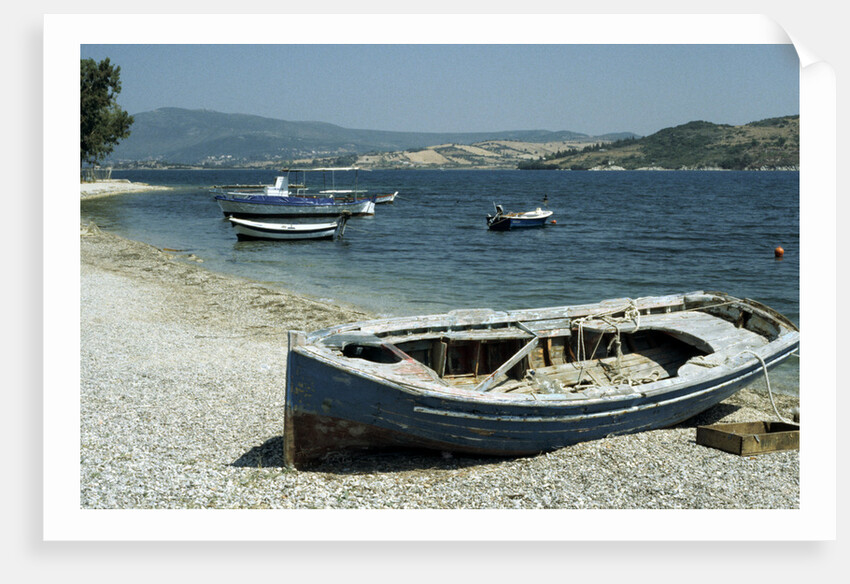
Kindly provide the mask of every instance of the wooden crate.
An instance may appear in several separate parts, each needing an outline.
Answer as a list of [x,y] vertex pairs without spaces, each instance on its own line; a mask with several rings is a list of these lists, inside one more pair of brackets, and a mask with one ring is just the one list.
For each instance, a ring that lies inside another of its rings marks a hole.
[[706,426],[698,426],[697,431],[696,442],[701,445],[715,448],[738,455],[752,455],[773,452],[799,449],[799,425],[780,422],[760,422],[718,424]]

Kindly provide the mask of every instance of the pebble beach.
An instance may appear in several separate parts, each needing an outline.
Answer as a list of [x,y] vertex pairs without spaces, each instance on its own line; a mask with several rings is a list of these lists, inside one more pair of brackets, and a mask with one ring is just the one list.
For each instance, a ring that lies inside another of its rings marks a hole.
[[96,198],[131,192],[144,192],[160,190],[167,190],[171,187],[162,186],[130,181],[125,179],[111,179],[92,182],[85,182],[80,184],[81,199],[87,199]]
[[[798,509],[800,504],[799,451],[789,451],[743,457],[696,444],[696,426],[714,423],[777,420],[761,380],[697,417],[672,428],[588,442],[533,457],[502,459],[480,458],[436,452],[382,452],[333,455],[306,470],[290,470],[282,466],[282,429],[287,329],[311,330],[372,316],[356,306],[334,305],[205,269],[202,258],[177,250],[162,249],[101,231],[95,224],[80,224],[81,317],[80,506],[85,509],[186,509],[190,508],[269,509]],[[773,395],[779,410],[786,418],[799,405],[797,396]],[[81,185],[81,196],[97,195]]]

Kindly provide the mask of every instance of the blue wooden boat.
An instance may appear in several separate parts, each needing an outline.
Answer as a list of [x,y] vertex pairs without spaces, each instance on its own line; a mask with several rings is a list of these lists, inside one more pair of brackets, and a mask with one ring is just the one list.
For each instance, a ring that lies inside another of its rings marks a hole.
[[[277,176],[273,185],[234,185],[213,187],[211,191],[225,216],[245,219],[256,218],[319,216],[337,216],[344,212],[354,215],[374,215],[377,195],[368,196],[365,191],[357,188],[357,173],[360,168],[352,167],[335,168],[287,169],[283,175]],[[335,173],[353,171],[353,189],[336,189]],[[310,173],[317,173],[331,178],[323,178],[322,183],[324,187],[317,191],[309,191],[306,177]]]
[[337,450],[408,447],[484,455],[514,456],[535,454],[602,437],[670,426],[708,409],[760,377],[798,348],[800,332],[790,320],[760,303],[719,293],[694,292],[680,295],[602,301],[597,304],[499,312],[487,309],[454,311],[440,315],[383,319],[343,325],[309,333],[290,331],[285,405],[284,450],[286,464],[296,467]]
[[487,225],[490,230],[505,231],[519,228],[540,227],[544,226],[548,218],[553,215],[553,211],[545,210],[538,208],[534,211],[505,213],[501,205],[496,205],[496,215],[487,215]]
[[275,196],[271,195],[228,192],[214,197],[226,217],[247,218],[263,218],[337,216],[345,212],[355,215],[373,215],[375,211],[375,202],[374,198],[351,200],[341,200],[330,197]]

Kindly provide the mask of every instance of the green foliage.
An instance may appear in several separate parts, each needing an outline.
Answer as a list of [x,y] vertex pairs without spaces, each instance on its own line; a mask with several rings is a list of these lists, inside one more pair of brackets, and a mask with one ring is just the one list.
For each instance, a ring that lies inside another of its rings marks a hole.
[[130,135],[130,127],[133,122],[133,117],[119,107],[116,101],[117,94],[121,92],[120,67],[112,65],[107,57],[98,64],[92,59],[81,59],[80,93],[81,135],[80,133],[81,164],[95,164],[111,153],[116,144]]
[[330,165],[334,166],[345,167],[355,166],[357,162],[358,158],[358,154],[350,154],[337,157],[330,160]]
[[775,118],[771,118],[753,122],[747,125],[755,127],[788,127],[791,120],[798,120],[800,115],[793,115],[795,116],[790,116]]
[[710,149],[722,138],[724,126],[717,125],[702,121],[697,121],[675,127],[665,129],[645,138],[641,142],[644,155],[648,158],[655,161],[663,161],[664,165],[669,168],[689,167],[698,165],[711,158]]

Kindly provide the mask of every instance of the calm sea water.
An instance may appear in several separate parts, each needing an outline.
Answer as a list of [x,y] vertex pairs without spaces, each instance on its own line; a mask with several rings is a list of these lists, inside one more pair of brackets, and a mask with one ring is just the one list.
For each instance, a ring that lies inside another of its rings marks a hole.
[[[113,177],[176,187],[172,191],[130,194],[81,202],[81,215],[108,231],[157,246],[186,250],[204,259],[204,267],[323,298],[358,305],[383,315],[423,314],[467,307],[511,309],[592,302],[607,298],[644,296],[698,290],[718,290],[759,300],[799,323],[799,176],[797,172],[621,172],[495,171],[360,171],[359,185],[373,193],[399,191],[395,204],[378,206],[374,217],[352,218],[341,241],[239,242],[208,190],[213,184],[271,184],[275,171],[116,171]],[[541,229],[493,233],[486,228],[485,216],[499,203],[512,212],[542,207],[545,197],[557,223]],[[790,359],[772,384],[796,391],[797,359]],[[773,257],[777,245],[786,251],[781,261]]]

